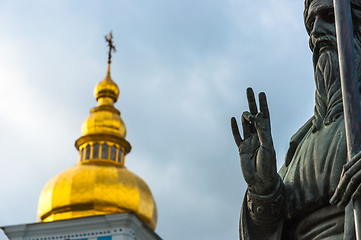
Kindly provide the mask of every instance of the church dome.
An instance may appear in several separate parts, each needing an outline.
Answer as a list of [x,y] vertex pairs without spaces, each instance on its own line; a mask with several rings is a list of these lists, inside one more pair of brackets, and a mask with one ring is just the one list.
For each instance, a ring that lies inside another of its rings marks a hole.
[[45,185],[39,198],[38,213],[39,220],[45,222],[98,215],[127,212],[132,212],[142,221],[154,230],[157,222],[157,208],[150,189],[144,181],[125,167],[125,156],[131,151],[131,145],[126,139],[126,127],[118,111],[114,106],[119,94],[119,89],[116,83],[110,78],[110,51],[109,53],[107,77],[95,87],[94,94],[98,103],[90,112],[90,116],[83,122],[80,138],[76,140],[75,145],[79,152],[79,160],[77,164],[54,177]]
[[94,95],[98,101],[99,97],[100,98],[108,97],[113,99],[115,103],[118,98],[119,94],[119,89],[116,83],[113,81],[112,80],[110,76],[110,71],[108,70],[107,74],[104,80],[98,83],[96,87],[94,89]]
[[89,216],[127,212],[133,212],[146,224],[154,230],[156,226],[157,218],[157,212],[156,205],[149,188],[145,182],[139,177],[130,171],[123,167],[115,166],[115,164],[105,164],[103,161],[98,163],[80,164],[72,167],[64,171],[51,179],[44,188],[40,197],[38,213],[41,220],[45,222]]
[[119,94],[119,89],[116,83],[111,79],[110,74],[110,65],[109,63],[107,74],[104,80],[97,84],[94,90],[94,95],[98,102],[98,106],[92,109],[90,114],[87,118],[82,125],[81,135],[83,136],[91,134],[108,134],[116,136],[122,138],[126,138],[126,127],[123,121],[120,116],[120,112],[114,107],[114,103],[117,101]]

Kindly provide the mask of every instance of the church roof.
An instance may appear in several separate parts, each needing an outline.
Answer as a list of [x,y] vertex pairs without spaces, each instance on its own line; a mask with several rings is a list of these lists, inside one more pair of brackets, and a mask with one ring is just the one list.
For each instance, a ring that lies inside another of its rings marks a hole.
[[125,156],[131,151],[131,145],[126,139],[126,127],[119,112],[114,105],[119,95],[119,89],[117,85],[112,79],[110,73],[111,57],[112,43],[110,34],[109,51],[108,68],[105,79],[97,84],[94,90],[94,94],[98,104],[91,110],[89,115],[82,124],[81,137],[74,143],[79,152],[79,162],[74,166],[67,169],[54,177],[45,185],[39,199],[38,210],[38,219],[45,222],[106,214],[128,212],[134,213],[154,231],[157,221],[157,208],[150,189],[144,181],[125,167]]

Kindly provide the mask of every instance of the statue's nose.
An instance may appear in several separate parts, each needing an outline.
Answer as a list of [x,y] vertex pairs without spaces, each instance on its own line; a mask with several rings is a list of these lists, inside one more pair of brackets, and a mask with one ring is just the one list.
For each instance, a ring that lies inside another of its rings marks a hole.
[[317,16],[315,19],[312,27],[311,36],[316,37],[320,36],[321,35],[325,35],[327,31],[327,25],[325,21],[320,17]]

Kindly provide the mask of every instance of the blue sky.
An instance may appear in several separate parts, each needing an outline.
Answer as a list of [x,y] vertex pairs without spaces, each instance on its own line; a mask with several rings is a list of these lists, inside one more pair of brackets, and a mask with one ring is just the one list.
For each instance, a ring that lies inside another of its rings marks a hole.
[[269,101],[273,133],[279,168],[283,162],[289,139],[312,114],[314,99],[313,71],[307,35],[303,23],[303,1],[285,0],[252,1],[236,0],[193,0],[171,1],[167,0],[73,1],[20,1],[0,0],[0,81],[2,90],[0,96],[0,142],[1,150],[0,187],[2,194],[0,201],[0,225],[8,225],[35,222],[38,198],[43,186],[54,175],[77,163],[78,155],[73,143],[80,135],[81,124],[96,103],[93,94],[93,87],[105,77],[107,52],[104,36],[112,29],[117,50],[113,58],[112,76],[120,88],[120,96],[116,105],[121,112],[128,129],[127,139],[134,147],[126,159],[126,166],[149,184],[157,203],[159,219],[156,231],[164,239],[176,240],[223,239],[238,239],[239,212],[246,186],[241,175],[237,150],[230,129],[230,117],[239,115],[248,108],[244,90],[251,85],[256,92],[265,91]]

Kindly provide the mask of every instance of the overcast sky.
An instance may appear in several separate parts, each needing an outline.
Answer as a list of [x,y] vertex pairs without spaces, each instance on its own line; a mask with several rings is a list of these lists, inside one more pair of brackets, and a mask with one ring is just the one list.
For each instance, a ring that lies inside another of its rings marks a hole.
[[[112,30],[117,51],[113,58],[112,77],[120,89],[120,96],[116,106],[121,112],[128,129],[127,139],[134,149],[126,158],[126,166],[146,181],[151,189],[158,207],[158,223],[156,231],[164,240],[202,240],[237,239],[239,214],[246,186],[241,174],[238,153],[230,129],[230,117],[238,117],[248,108],[244,90],[251,85],[256,92],[265,91],[268,96],[274,140],[279,168],[283,162],[290,138],[313,113],[314,95],[313,71],[307,35],[303,23],[303,0],[184,0],[54,1],[0,0],[0,162],[0,226],[36,222],[38,197],[43,187],[50,178],[77,163],[78,155],[73,143],[80,135],[81,124],[96,104],[93,94],[93,87],[106,76],[107,51],[104,35]],[[1,232],[0,238],[6,239]]]

